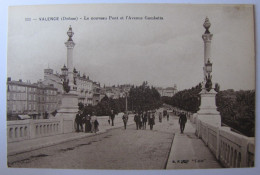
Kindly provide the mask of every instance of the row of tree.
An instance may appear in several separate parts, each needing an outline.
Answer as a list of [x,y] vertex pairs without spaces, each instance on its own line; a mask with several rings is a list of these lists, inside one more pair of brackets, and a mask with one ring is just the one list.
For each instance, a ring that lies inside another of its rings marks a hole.
[[[248,136],[254,136],[255,132],[255,91],[237,91],[231,90],[219,91],[219,85],[217,84],[214,90],[218,92],[216,96],[216,102],[217,110],[220,112],[222,123],[229,126],[234,129]],[[199,110],[200,102],[200,94],[202,86],[200,84],[190,89],[186,89],[178,92],[172,97],[162,97],[162,101],[165,103],[181,109],[195,113]]]
[[127,111],[133,111],[138,112],[142,111],[153,110],[159,108],[162,104],[160,95],[158,91],[153,87],[148,86],[148,82],[142,82],[144,83],[140,86],[132,86],[130,90],[127,95],[127,100],[125,97],[116,99],[109,98],[106,96],[95,106],[85,106],[81,103],[79,103],[79,110],[83,110],[83,114],[88,115],[92,115],[94,111],[96,113],[95,114],[99,116],[110,115],[112,109],[117,115],[117,113],[126,111],[126,105],[127,107]]
[[133,87],[130,89],[129,96],[129,104],[133,111],[138,111],[136,112],[152,110],[159,108],[162,104],[160,93],[156,90],[156,88],[148,86],[148,83],[146,82],[142,82],[144,83],[140,86]]
[[248,136],[253,137],[255,134],[255,91],[244,91],[224,90],[226,91],[221,91],[217,94],[216,99],[216,104],[220,113],[222,119],[222,123],[223,123],[240,132]]
[[162,97],[162,101],[165,103],[173,106],[184,110],[187,111],[195,113],[196,112],[199,110],[200,102],[200,95],[199,93],[201,92],[202,88],[201,84],[196,85],[198,86],[193,87],[190,89],[186,89],[178,92],[172,97]]

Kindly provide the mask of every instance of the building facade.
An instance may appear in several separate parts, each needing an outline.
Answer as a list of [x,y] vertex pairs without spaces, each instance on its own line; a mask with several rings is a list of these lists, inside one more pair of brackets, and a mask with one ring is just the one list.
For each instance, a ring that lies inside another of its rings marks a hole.
[[[89,77],[84,74],[81,76],[79,71],[77,71],[74,67],[73,74],[73,82],[75,87],[77,87],[76,92],[78,96],[78,102],[87,105],[96,105],[101,100],[100,95],[100,84],[97,83],[92,81]],[[48,68],[49,69],[44,69],[44,77],[43,84],[48,85],[52,85],[56,88],[58,89],[58,94],[59,104],[61,104],[61,99],[64,92],[63,86],[63,82],[68,81],[68,68],[64,65],[61,69],[61,74],[57,73],[54,74],[52,69]]]
[[42,82],[34,83],[33,84],[29,82],[23,82],[22,80],[16,81],[12,81],[11,78],[8,78],[7,83],[7,116],[10,118],[14,118],[18,115],[28,115],[34,118],[43,117],[45,112],[45,114],[49,114],[55,111],[56,110],[58,105],[57,90],[58,89],[53,86],[49,85],[50,86],[43,85]]
[[174,96],[177,92],[177,87],[175,84],[174,87],[161,88],[161,87],[156,88],[159,93],[160,93],[161,97],[170,97]]
[[103,90],[105,94],[108,98],[116,99],[120,98],[124,98],[126,95],[127,92],[128,94],[132,86],[133,85],[128,84],[123,84],[125,85],[120,85],[114,86],[116,85],[110,86],[104,86]]

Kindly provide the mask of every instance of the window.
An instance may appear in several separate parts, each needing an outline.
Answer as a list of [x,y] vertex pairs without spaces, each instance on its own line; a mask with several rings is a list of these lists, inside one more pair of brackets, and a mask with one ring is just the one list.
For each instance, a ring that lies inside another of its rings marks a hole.
[[16,104],[13,104],[13,110],[15,113],[16,109]]
[[31,111],[31,104],[29,104],[29,109],[27,110]]
[[21,104],[18,104],[17,107],[19,112],[23,111],[22,110],[22,108]]

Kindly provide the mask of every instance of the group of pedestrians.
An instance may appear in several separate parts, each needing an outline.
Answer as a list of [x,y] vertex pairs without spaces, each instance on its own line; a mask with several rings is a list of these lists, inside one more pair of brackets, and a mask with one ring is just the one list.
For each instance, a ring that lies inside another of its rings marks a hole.
[[169,114],[165,109],[163,112],[163,115],[160,111],[159,114],[159,122],[162,122],[162,118],[165,117],[163,118],[167,117],[167,121],[169,121]]
[[143,112],[139,112],[134,116],[134,120],[136,124],[136,128],[137,130],[140,129],[146,129],[146,127],[147,121],[149,126],[150,126],[150,130],[153,130],[153,125],[155,125],[155,112],[153,111],[147,111]]
[[95,114],[94,112],[92,116],[88,115],[84,115],[82,111],[80,109],[77,114],[75,119],[76,127],[76,132],[84,132],[83,125],[84,123],[85,127],[84,126],[86,134],[88,132],[95,133],[99,131],[99,127],[98,129],[99,123]]
[[[153,125],[155,125],[155,111],[150,111],[146,112],[140,112],[136,114],[135,113],[134,120],[136,124],[136,129],[146,129],[146,124],[148,120],[148,125],[150,125],[150,130],[153,130]],[[181,133],[183,133],[185,128],[185,125],[187,121],[187,117],[186,113],[182,111],[183,112],[180,112],[178,116],[179,116],[179,121],[180,129]],[[160,124],[162,122],[162,118],[165,117],[167,118],[167,121],[169,121],[169,114],[165,109],[162,114],[162,112],[159,112],[158,116]]]
[[[99,131],[98,127],[99,125],[97,118],[94,112],[92,116],[88,115],[84,115],[82,111],[80,109],[77,114],[75,119],[76,127],[76,132],[84,132],[85,128],[85,132],[88,132],[95,133]],[[134,119],[134,120],[136,124],[136,128],[137,130],[141,129],[145,130],[147,122],[150,127],[150,130],[153,130],[153,126],[155,125],[155,111],[145,111],[143,112],[139,112],[135,114]],[[185,113],[183,111],[179,113],[179,121],[180,129],[181,133],[183,133],[185,128],[185,125],[187,121],[187,117]],[[124,112],[122,119],[124,124],[124,128],[125,130],[127,125],[128,119],[128,112]],[[163,116],[161,112],[159,112],[158,119],[159,117],[159,122],[162,122],[162,117],[167,117],[167,121],[169,121],[169,113],[167,113],[163,112]],[[111,110],[111,114],[109,117],[108,123],[110,124],[110,120],[113,127],[114,125],[114,121],[115,115],[113,111],[114,110]],[[85,126],[83,130],[83,128],[83,124],[85,124]]]

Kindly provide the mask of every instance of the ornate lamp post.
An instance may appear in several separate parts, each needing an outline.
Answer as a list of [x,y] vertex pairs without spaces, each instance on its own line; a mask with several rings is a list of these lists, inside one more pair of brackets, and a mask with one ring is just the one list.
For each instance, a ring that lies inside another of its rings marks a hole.
[[72,27],[70,26],[68,31],[67,32],[68,37],[69,37],[67,41],[66,43],[65,41],[65,45],[67,48],[67,60],[68,76],[69,84],[71,92],[70,93],[76,92],[77,88],[74,83],[73,68],[73,49],[75,45],[74,40],[73,42],[72,38],[74,34],[73,30],[72,32]]
[[204,34],[202,36],[203,42],[204,40],[204,66],[203,68],[204,72],[204,76],[203,89],[200,94],[201,96],[201,102],[200,109],[198,112],[198,118],[204,122],[208,122],[215,125],[216,126],[221,126],[221,118],[218,111],[217,110],[216,103],[215,99],[216,93],[212,87],[212,77],[211,73],[212,73],[211,52],[211,41],[214,35],[210,33],[209,29],[211,25],[211,24],[207,16],[203,25],[205,29],[206,29]]
[[206,80],[205,89],[209,92],[212,88],[212,80],[211,82],[212,76],[210,75],[212,71],[212,63],[210,63],[209,59],[208,61],[205,65],[206,73],[206,78],[205,76]]
[[128,102],[127,98],[128,94],[126,90],[125,94],[127,95],[125,95],[126,99],[126,110],[124,111],[128,112]]
[[66,133],[73,132],[74,130],[74,120],[76,115],[78,111],[78,98],[77,91],[76,93],[77,87],[75,83],[74,85],[74,73],[75,75],[77,70],[73,71],[73,49],[75,45],[74,41],[72,39],[74,32],[72,31],[72,27],[70,26],[68,32],[67,30],[68,40],[64,43],[67,48],[67,68],[65,65],[62,69],[62,74],[65,78],[66,77],[64,81],[68,79],[69,83],[68,84],[69,88],[69,92],[62,94],[62,102],[59,110],[56,116],[58,118],[62,118],[71,123],[71,125],[66,125],[66,127],[62,127],[62,133]]

